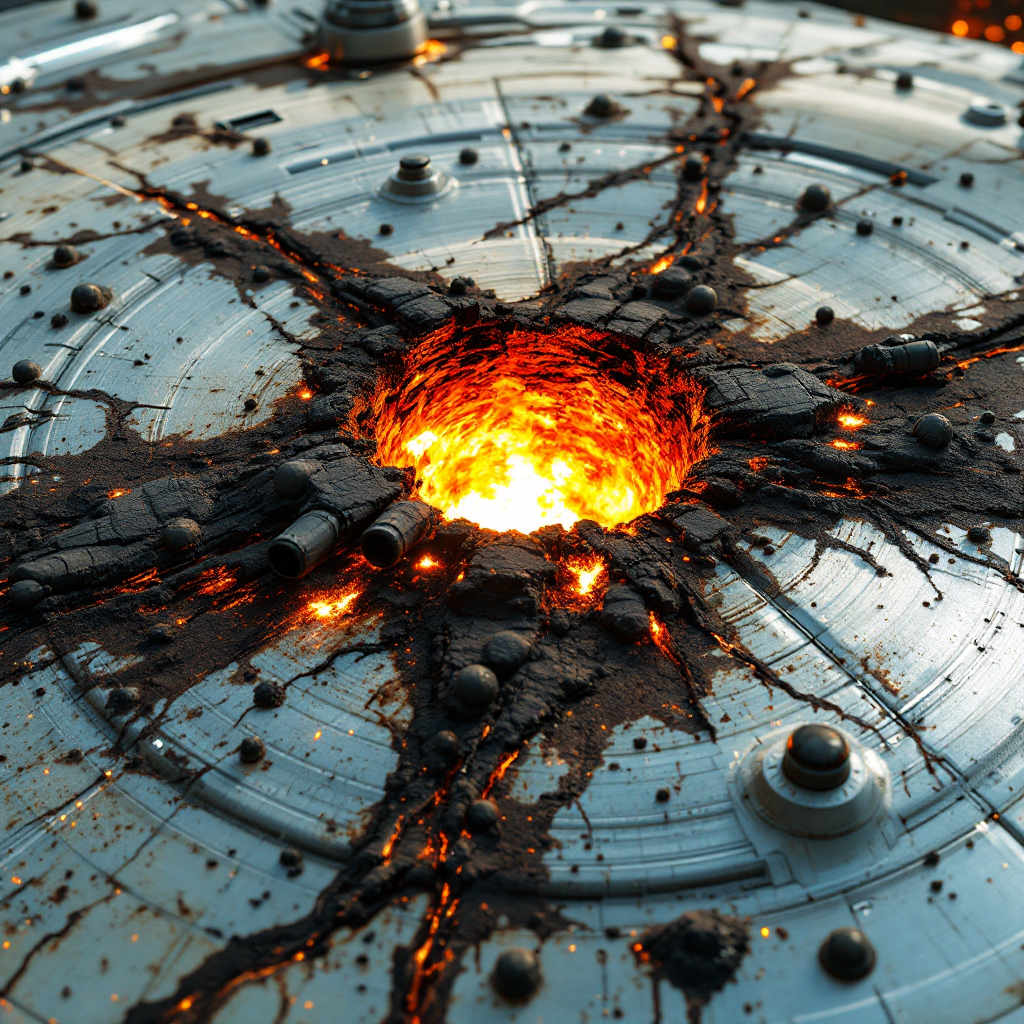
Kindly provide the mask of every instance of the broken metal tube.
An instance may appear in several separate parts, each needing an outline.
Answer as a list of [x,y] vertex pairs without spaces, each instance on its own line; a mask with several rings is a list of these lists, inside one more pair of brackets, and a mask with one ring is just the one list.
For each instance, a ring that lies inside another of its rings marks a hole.
[[313,511],[303,515],[270,543],[267,554],[268,562],[275,573],[287,579],[298,579],[306,575],[327,558],[334,551],[340,536],[340,526],[337,518],[327,511]]
[[363,555],[374,567],[387,568],[394,566],[413,547],[423,539],[434,524],[434,510],[422,501],[401,501],[393,504],[362,534],[361,543]]
[[910,374],[925,373],[937,369],[940,364],[940,354],[934,342],[925,340],[916,340],[908,343],[893,345],[874,345],[863,348],[856,357],[856,363],[861,372],[873,374]]

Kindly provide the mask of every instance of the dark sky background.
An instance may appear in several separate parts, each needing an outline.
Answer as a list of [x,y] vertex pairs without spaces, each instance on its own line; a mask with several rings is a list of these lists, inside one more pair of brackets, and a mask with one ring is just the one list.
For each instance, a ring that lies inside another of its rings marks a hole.
[[[831,0],[831,5],[855,12],[921,26],[974,38],[985,38],[1002,45],[1012,47],[1024,55],[1024,0]],[[0,10],[21,6],[33,0],[0,0]],[[73,0],[66,0],[69,11],[73,6]],[[4,55],[3,41],[0,41],[0,55]]]

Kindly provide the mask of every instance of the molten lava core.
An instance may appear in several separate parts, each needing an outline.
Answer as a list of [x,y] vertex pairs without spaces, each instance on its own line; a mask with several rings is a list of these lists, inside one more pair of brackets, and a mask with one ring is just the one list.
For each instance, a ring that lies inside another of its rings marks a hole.
[[666,493],[679,487],[691,465],[705,454],[707,429],[698,387],[690,379],[669,368],[667,360],[635,352],[607,336],[570,325],[548,333],[501,329],[447,332],[424,341],[409,356],[402,371],[378,393],[375,404],[378,459],[383,464],[415,466],[420,497],[452,519],[464,518],[492,530],[530,532],[556,523],[566,528],[585,518],[609,528],[661,507]]

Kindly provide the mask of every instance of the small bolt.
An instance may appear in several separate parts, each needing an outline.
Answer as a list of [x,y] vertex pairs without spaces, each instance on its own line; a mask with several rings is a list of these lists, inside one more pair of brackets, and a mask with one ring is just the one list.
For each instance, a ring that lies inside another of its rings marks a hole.
[[599,94],[594,97],[586,108],[584,112],[591,116],[604,119],[609,118],[621,110],[620,106],[609,94]]
[[74,246],[65,244],[57,247],[54,252],[52,262],[55,268],[63,269],[73,265],[79,261],[81,257],[78,251]]
[[790,781],[802,788],[814,791],[823,791],[838,788],[846,781],[850,773],[850,748],[844,736],[833,727],[822,724],[806,724],[795,729],[788,738],[782,766],[784,773]]
[[174,630],[169,624],[163,623],[158,623],[150,627],[148,631],[148,637],[150,641],[158,643],[166,643],[171,642],[174,638]]
[[594,39],[594,45],[600,48],[620,48],[627,45],[628,41],[628,37],[624,31],[617,26],[609,25]]
[[431,158],[424,154],[411,154],[401,158],[397,174],[398,178],[404,181],[417,181],[429,179],[431,175]]
[[127,122],[126,116],[118,114],[111,117],[109,122],[111,126],[116,128],[125,126]]
[[639,750],[646,749],[648,741],[646,737],[638,736],[639,737],[634,737],[633,742],[634,749]]
[[68,317],[62,313],[57,313],[51,316],[51,327],[57,329],[64,327],[68,324]]
[[815,318],[818,325],[822,327],[827,326],[833,322],[835,317],[834,310],[828,306],[822,306],[816,311]]
[[820,947],[819,958],[824,969],[835,978],[846,981],[854,981],[859,980],[869,974],[875,965],[876,957],[875,950],[867,938],[860,930],[850,927],[835,929]]
[[460,165],[471,166],[477,164],[479,160],[479,152],[475,148],[469,147],[465,147],[460,151],[459,158]]
[[701,180],[705,172],[705,161],[699,154],[692,154],[686,157],[683,166],[683,176],[686,181],[697,181]]
[[380,225],[379,230],[380,235],[384,236],[388,236],[392,234],[394,230],[393,226],[389,223],[384,223]]
[[989,425],[995,423],[996,417],[995,413],[990,410],[985,410],[980,414],[979,419],[981,423]]
[[874,230],[874,223],[870,220],[866,219],[862,219],[857,221],[856,231],[859,236],[866,237],[871,235]]
[[74,288],[71,295],[71,307],[75,312],[84,313],[96,312],[104,308],[110,303],[110,292],[95,284],[89,283],[81,283]]
[[75,16],[80,20],[89,20],[97,16],[98,12],[98,6],[94,0],[76,0],[75,7]]
[[663,787],[656,790],[655,798],[658,803],[667,803],[671,796],[670,789]]
[[453,689],[458,700],[469,709],[481,711],[492,703],[499,693],[498,678],[492,670],[483,665],[475,664],[464,667],[456,674]]
[[34,166],[32,159],[25,157],[20,162],[20,171],[23,173],[27,173],[33,170]]
[[254,140],[252,146],[252,152],[254,156],[260,157],[268,155],[271,151],[271,144],[268,139],[261,137]]
[[262,709],[272,709],[280,707],[285,701],[285,693],[282,688],[272,683],[264,681],[257,684],[253,690],[253,705]]
[[466,829],[473,835],[483,834],[494,828],[497,824],[499,816],[497,805],[492,800],[482,799],[471,802],[465,817]]
[[295,877],[299,875],[303,872],[303,853],[297,849],[287,848],[282,850],[279,856],[279,861],[282,866],[286,868],[288,877]]
[[899,91],[907,91],[913,88],[914,82],[913,75],[909,72],[903,71],[898,74],[896,81],[895,88]]
[[929,448],[936,451],[941,450],[948,446],[952,439],[953,433],[952,425],[947,418],[937,413],[930,413],[921,417],[914,425],[912,432],[919,442]]
[[266,265],[257,265],[253,271],[253,281],[261,283],[271,280],[271,271]]
[[967,538],[974,543],[979,544],[983,544],[990,543],[992,539],[991,533],[989,529],[980,525],[976,525],[969,528],[967,532]]
[[23,359],[15,363],[12,369],[12,377],[15,382],[19,384],[27,384],[40,378],[43,372],[41,367],[33,361],[27,359]]
[[685,304],[688,311],[695,315],[701,316],[710,314],[717,308],[718,300],[716,292],[710,287],[706,285],[698,285],[689,291],[686,297]]
[[257,736],[243,738],[239,747],[239,756],[241,761],[248,764],[257,763],[264,758],[266,751],[263,741]]
[[493,986],[504,996],[514,999],[521,999],[532,995],[539,986],[541,978],[538,959],[533,952],[522,948],[513,948],[505,951],[498,957],[491,978]]
[[819,184],[811,184],[804,192],[799,201],[800,207],[809,212],[822,212],[829,208],[831,201],[831,193],[827,186]]
[[974,181],[974,173],[965,171],[961,173],[959,181],[960,187],[969,188],[973,187]]

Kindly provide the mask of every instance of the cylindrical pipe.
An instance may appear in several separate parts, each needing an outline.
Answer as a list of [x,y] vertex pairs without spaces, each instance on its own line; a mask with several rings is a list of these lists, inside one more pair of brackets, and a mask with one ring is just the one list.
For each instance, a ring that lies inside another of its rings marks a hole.
[[364,557],[373,565],[379,568],[388,568],[395,565],[408,551],[423,539],[434,524],[434,510],[422,501],[400,501],[391,505],[362,535],[361,544]]
[[940,354],[934,342],[926,340],[916,340],[908,343],[893,345],[874,345],[863,348],[856,357],[856,362],[861,372],[873,374],[912,374],[925,373],[937,369],[940,364]]
[[333,552],[339,540],[340,528],[337,518],[327,511],[312,511],[302,516],[270,543],[267,554],[268,562],[275,573],[287,579],[299,579],[310,572]]

